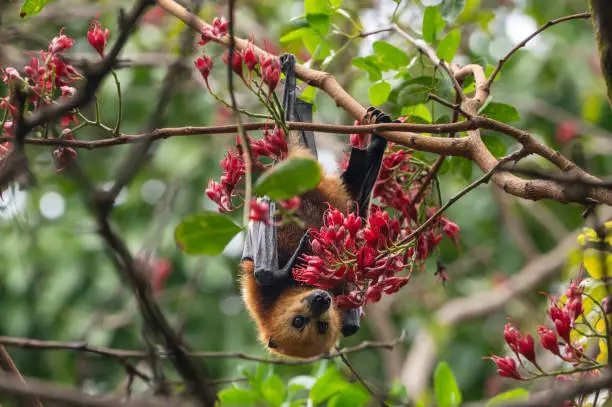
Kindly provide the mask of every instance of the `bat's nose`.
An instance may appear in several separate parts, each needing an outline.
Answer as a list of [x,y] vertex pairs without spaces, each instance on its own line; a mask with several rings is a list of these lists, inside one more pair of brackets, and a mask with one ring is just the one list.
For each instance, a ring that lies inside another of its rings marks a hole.
[[328,310],[331,304],[331,298],[330,294],[323,290],[316,290],[307,297],[311,312],[315,318],[319,316]]

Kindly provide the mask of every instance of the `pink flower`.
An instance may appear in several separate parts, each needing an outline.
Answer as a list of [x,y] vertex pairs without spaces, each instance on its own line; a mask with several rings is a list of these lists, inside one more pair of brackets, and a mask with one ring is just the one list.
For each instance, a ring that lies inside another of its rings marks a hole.
[[109,29],[107,28],[105,29],[102,23],[97,18],[91,22],[87,35],[88,40],[91,46],[99,53],[101,57],[104,57],[104,50],[106,46],[109,33]]
[[228,21],[222,16],[218,18],[216,16],[213,20],[213,25],[214,33],[218,36],[224,35],[227,33],[228,25]]
[[61,34],[65,28],[60,29],[60,34],[58,37],[54,37],[51,41],[49,45],[48,50],[51,54],[60,53],[71,48],[74,44],[74,40],[65,35]]

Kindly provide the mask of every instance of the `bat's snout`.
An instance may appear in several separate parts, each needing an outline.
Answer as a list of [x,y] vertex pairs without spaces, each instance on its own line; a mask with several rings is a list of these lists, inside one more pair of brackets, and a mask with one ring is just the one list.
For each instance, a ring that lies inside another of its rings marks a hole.
[[309,294],[306,298],[307,302],[314,317],[318,317],[327,311],[330,307],[332,300],[330,294],[323,290],[316,290]]

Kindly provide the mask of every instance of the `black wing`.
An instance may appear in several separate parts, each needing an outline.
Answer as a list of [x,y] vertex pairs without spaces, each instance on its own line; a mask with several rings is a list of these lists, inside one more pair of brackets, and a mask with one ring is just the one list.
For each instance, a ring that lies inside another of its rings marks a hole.
[[[387,140],[373,132],[371,141],[366,149],[356,148],[351,149],[348,166],[342,175],[342,180],[350,196],[357,204],[360,217],[367,218],[372,192],[374,187],[381,167],[384,152],[387,146]],[[343,325],[342,332],[344,336],[350,336],[356,333],[360,329],[361,308],[344,310],[343,317]],[[390,117],[377,109],[369,108],[368,115],[373,116],[376,123],[387,123],[391,122]]]
[[[375,185],[381,166],[384,152],[387,146],[387,140],[373,132],[371,141],[366,149],[357,148],[353,147],[350,154],[348,166],[342,175],[342,179],[347,191],[351,197],[358,205],[359,215],[363,218],[367,217],[368,210],[373,189]],[[390,123],[391,119],[389,116],[377,109],[369,108],[368,115],[375,116],[375,123]]]

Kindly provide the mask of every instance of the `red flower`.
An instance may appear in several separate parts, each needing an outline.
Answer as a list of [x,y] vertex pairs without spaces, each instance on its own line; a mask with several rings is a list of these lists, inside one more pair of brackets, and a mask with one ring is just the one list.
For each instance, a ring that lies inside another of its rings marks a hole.
[[206,55],[201,56],[203,57],[198,57],[194,63],[196,67],[201,74],[205,82],[208,89],[210,90],[208,79],[210,73],[212,69],[213,65],[211,58]]
[[504,337],[506,342],[510,348],[514,352],[518,352],[518,344],[520,336],[519,332],[511,323],[507,323],[504,328]]
[[[233,54],[232,55],[232,64],[231,62],[232,69],[235,73],[242,77],[243,75],[243,67],[242,63],[243,61],[243,57],[242,53],[238,50],[234,50]],[[228,51],[226,51],[222,58],[225,64],[228,64],[229,55]]]
[[51,41],[48,48],[48,52],[53,54],[62,52],[71,48],[74,44],[74,40],[63,34],[62,33],[65,28],[61,28],[59,33],[61,34],[57,37],[54,37]]
[[554,324],[556,330],[559,336],[564,339],[566,343],[570,343],[570,335],[572,323],[569,315],[565,310],[561,310],[555,302],[555,300],[551,299],[549,311],[548,313],[550,318]]
[[99,53],[101,57],[104,57],[104,48],[106,47],[107,41],[109,34],[108,28],[105,29],[102,23],[97,18],[91,22],[87,35],[88,40],[91,46]]
[[518,352],[531,362],[535,364],[536,362],[536,357],[534,347],[534,342],[533,338],[531,334],[527,333],[519,339],[518,344]]
[[256,57],[252,46],[250,42],[249,45],[244,51],[244,62],[247,69],[250,72],[254,69],[258,62]]
[[540,343],[544,349],[546,349],[555,355],[560,356],[560,351],[559,346],[557,341],[557,337],[554,331],[542,325],[538,326],[538,334]]
[[516,363],[514,359],[510,357],[501,357],[495,355],[485,358],[492,360],[496,364],[498,369],[497,372],[500,376],[512,378],[519,380],[523,380],[523,379],[518,372],[516,367]]
[[213,20],[213,25],[214,33],[218,36],[224,35],[227,33],[228,25],[228,21],[222,16],[218,18],[216,16]]
[[366,294],[366,303],[374,303],[380,301],[380,300],[382,296],[382,289],[379,284],[378,284],[368,287]]
[[290,212],[294,211],[298,209],[301,203],[301,201],[300,197],[296,196],[286,200],[284,200],[279,202],[282,207],[286,210]]
[[441,218],[439,221],[443,223],[442,231],[449,237],[450,237],[453,242],[457,247],[458,244],[458,236],[460,228],[459,227],[456,223],[452,222],[445,218]]
[[[61,172],[70,164],[76,159],[77,153],[72,147],[58,146],[60,147],[55,148],[52,154],[56,168],[56,172]],[[66,133],[65,140],[74,140],[74,136],[70,133]],[[68,131],[69,132],[71,130],[64,130],[65,132]]]
[[264,202],[260,202],[255,198],[253,198],[250,204],[249,219],[256,222],[269,222],[269,205]]
[[278,58],[274,56],[267,57],[263,56],[265,57],[260,57],[261,73],[263,82],[268,86],[270,95],[273,92],[277,85],[280,79],[280,62]]

